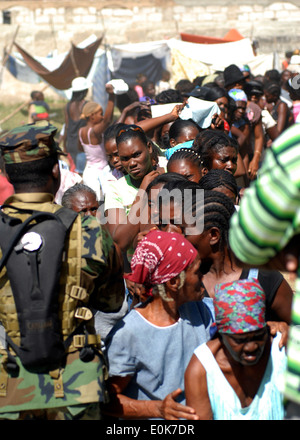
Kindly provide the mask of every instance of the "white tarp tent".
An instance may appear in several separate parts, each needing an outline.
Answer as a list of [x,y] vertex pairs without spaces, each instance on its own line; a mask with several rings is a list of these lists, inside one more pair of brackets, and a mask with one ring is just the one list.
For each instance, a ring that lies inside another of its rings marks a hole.
[[[250,38],[245,38],[240,41],[216,44],[202,44],[186,42],[176,39],[162,40],[141,43],[116,45],[100,48],[96,52],[93,64],[88,76],[93,83],[93,98],[105,108],[107,100],[105,89],[105,83],[111,79],[118,77],[133,82],[137,71],[144,72],[144,69],[152,69],[152,78],[158,78],[159,72],[164,68],[169,69],[174,76],[173,83],[185,77],[191,80],[197,76],[209,74],[222,69],[231,64],[243,65],[248,64],[254,74],[262,74],[267,70],[273,68],[273,54],[267,55],[254,56]],[[15,73],[11,72],[18,79],[28,82],[38,80],[32,71],[16,53]],[[61,63],[66,55],[53,53],[50,57],[35,57],[38,61],[50,70],[56,69]],[[93,35],[78,46],[85,47],[97,38]],[[69,99],[71,95],[70,89],[59,93]],[[18,70],[18,64],[23,67]]]
[[117,45],[111,46],[107,52],[108,56],[108,64],[109,68],[112,72],[117,71],[120,67],[123,58],[130,58],[134,59],[142,57],[151,54],[154,58],[163,60],[170,57],[170,48],[167,40],[160,40],[158,41],[141,43]]
[[236,64],[238,65],[247,64],[255,58],[250,39],[245,38],[240,41],[216,44],[202,44],[186,42],[180,40],[172,39],[168,40],[168,46],[170,47],[171,51],[175,49],[183,54],[187,57],[198,61],[209,66],[212,73],[217,70],[224,70],[224,68],[231,64]]

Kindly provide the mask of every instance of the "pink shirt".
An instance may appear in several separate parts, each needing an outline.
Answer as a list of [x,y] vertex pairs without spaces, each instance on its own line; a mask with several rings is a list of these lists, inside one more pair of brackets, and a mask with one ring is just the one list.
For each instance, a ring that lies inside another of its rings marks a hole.
[[91,166],[99,169],[100,170],[104,168],[107,164],[108,163],[103,143],[95,145],[91,143],[90,137],[90,133],[92,129],[93,128],[90,128],[87,133],[88,139],[89,144],[85,144],[82,140],[81,135],[81,128],[79,131],[79,138],[81,143],[83,147],[84,152],[86,156],[86,166]]
[[298,114],[299,116],[300,110],[300,103],[295,103],[297,104],[293,104],[293,113],[294,121],[298,120],[297,119]]

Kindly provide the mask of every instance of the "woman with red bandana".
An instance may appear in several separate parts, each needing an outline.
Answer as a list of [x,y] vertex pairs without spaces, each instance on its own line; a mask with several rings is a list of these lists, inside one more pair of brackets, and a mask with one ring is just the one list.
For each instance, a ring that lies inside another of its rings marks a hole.
[[199,346],[195,351],[185,375],[185,385],[187,404],[195,409],[196,413],[201,420],[282,420],[284,416],[283,396],[281,390],[281,383],[283,379],[286,367],[286,358],[285,349],[280,346],[280,333],[274,339],[270,334],[269,328],[265,320],[265,294],[257,280],[253,279],[248,279],[217,285],[214,299],[217,333],[213,339]]
[[152,230],[138,245],[131,261],[132,273],[127,277],[142,288],[144,296],[147,300],[139,304],[113,328],[106,341],[109,366],[109,376],[108,384],[111,403],[104,409],[108,414],[125,419],[165,419],[176,420],[182,418],[192,420],[197,419],[192,408],[185,406],[183,387],[184,372],[195,348],[210,338],[211,316],[209,310],[201,300],[199,267],[200,260],[194,247],[180,234]]

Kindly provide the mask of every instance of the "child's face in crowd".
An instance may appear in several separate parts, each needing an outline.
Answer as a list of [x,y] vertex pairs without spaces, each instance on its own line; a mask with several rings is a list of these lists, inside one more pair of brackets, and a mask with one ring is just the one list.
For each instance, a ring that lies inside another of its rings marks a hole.
[[124,172],[124,169],[120,161],[119,155],[115,139],[114,138],[106,140],[105,145],[104,145],[107,157],[107,159],[111,167],[119,171]]

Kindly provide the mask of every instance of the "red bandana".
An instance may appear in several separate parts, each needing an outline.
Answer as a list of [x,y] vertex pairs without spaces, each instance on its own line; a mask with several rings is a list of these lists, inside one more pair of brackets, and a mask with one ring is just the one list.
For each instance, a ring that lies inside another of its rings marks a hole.
[[151,294],[151,287],[158,284],[163,284],[179,274],[191,264],[197,256],[197,251],[181,234],[154,230],[149,232],[143,240],[139,243],[131,260],[131,267],[132,273],[126,276],[127,279],[145,286],[148,294]]

